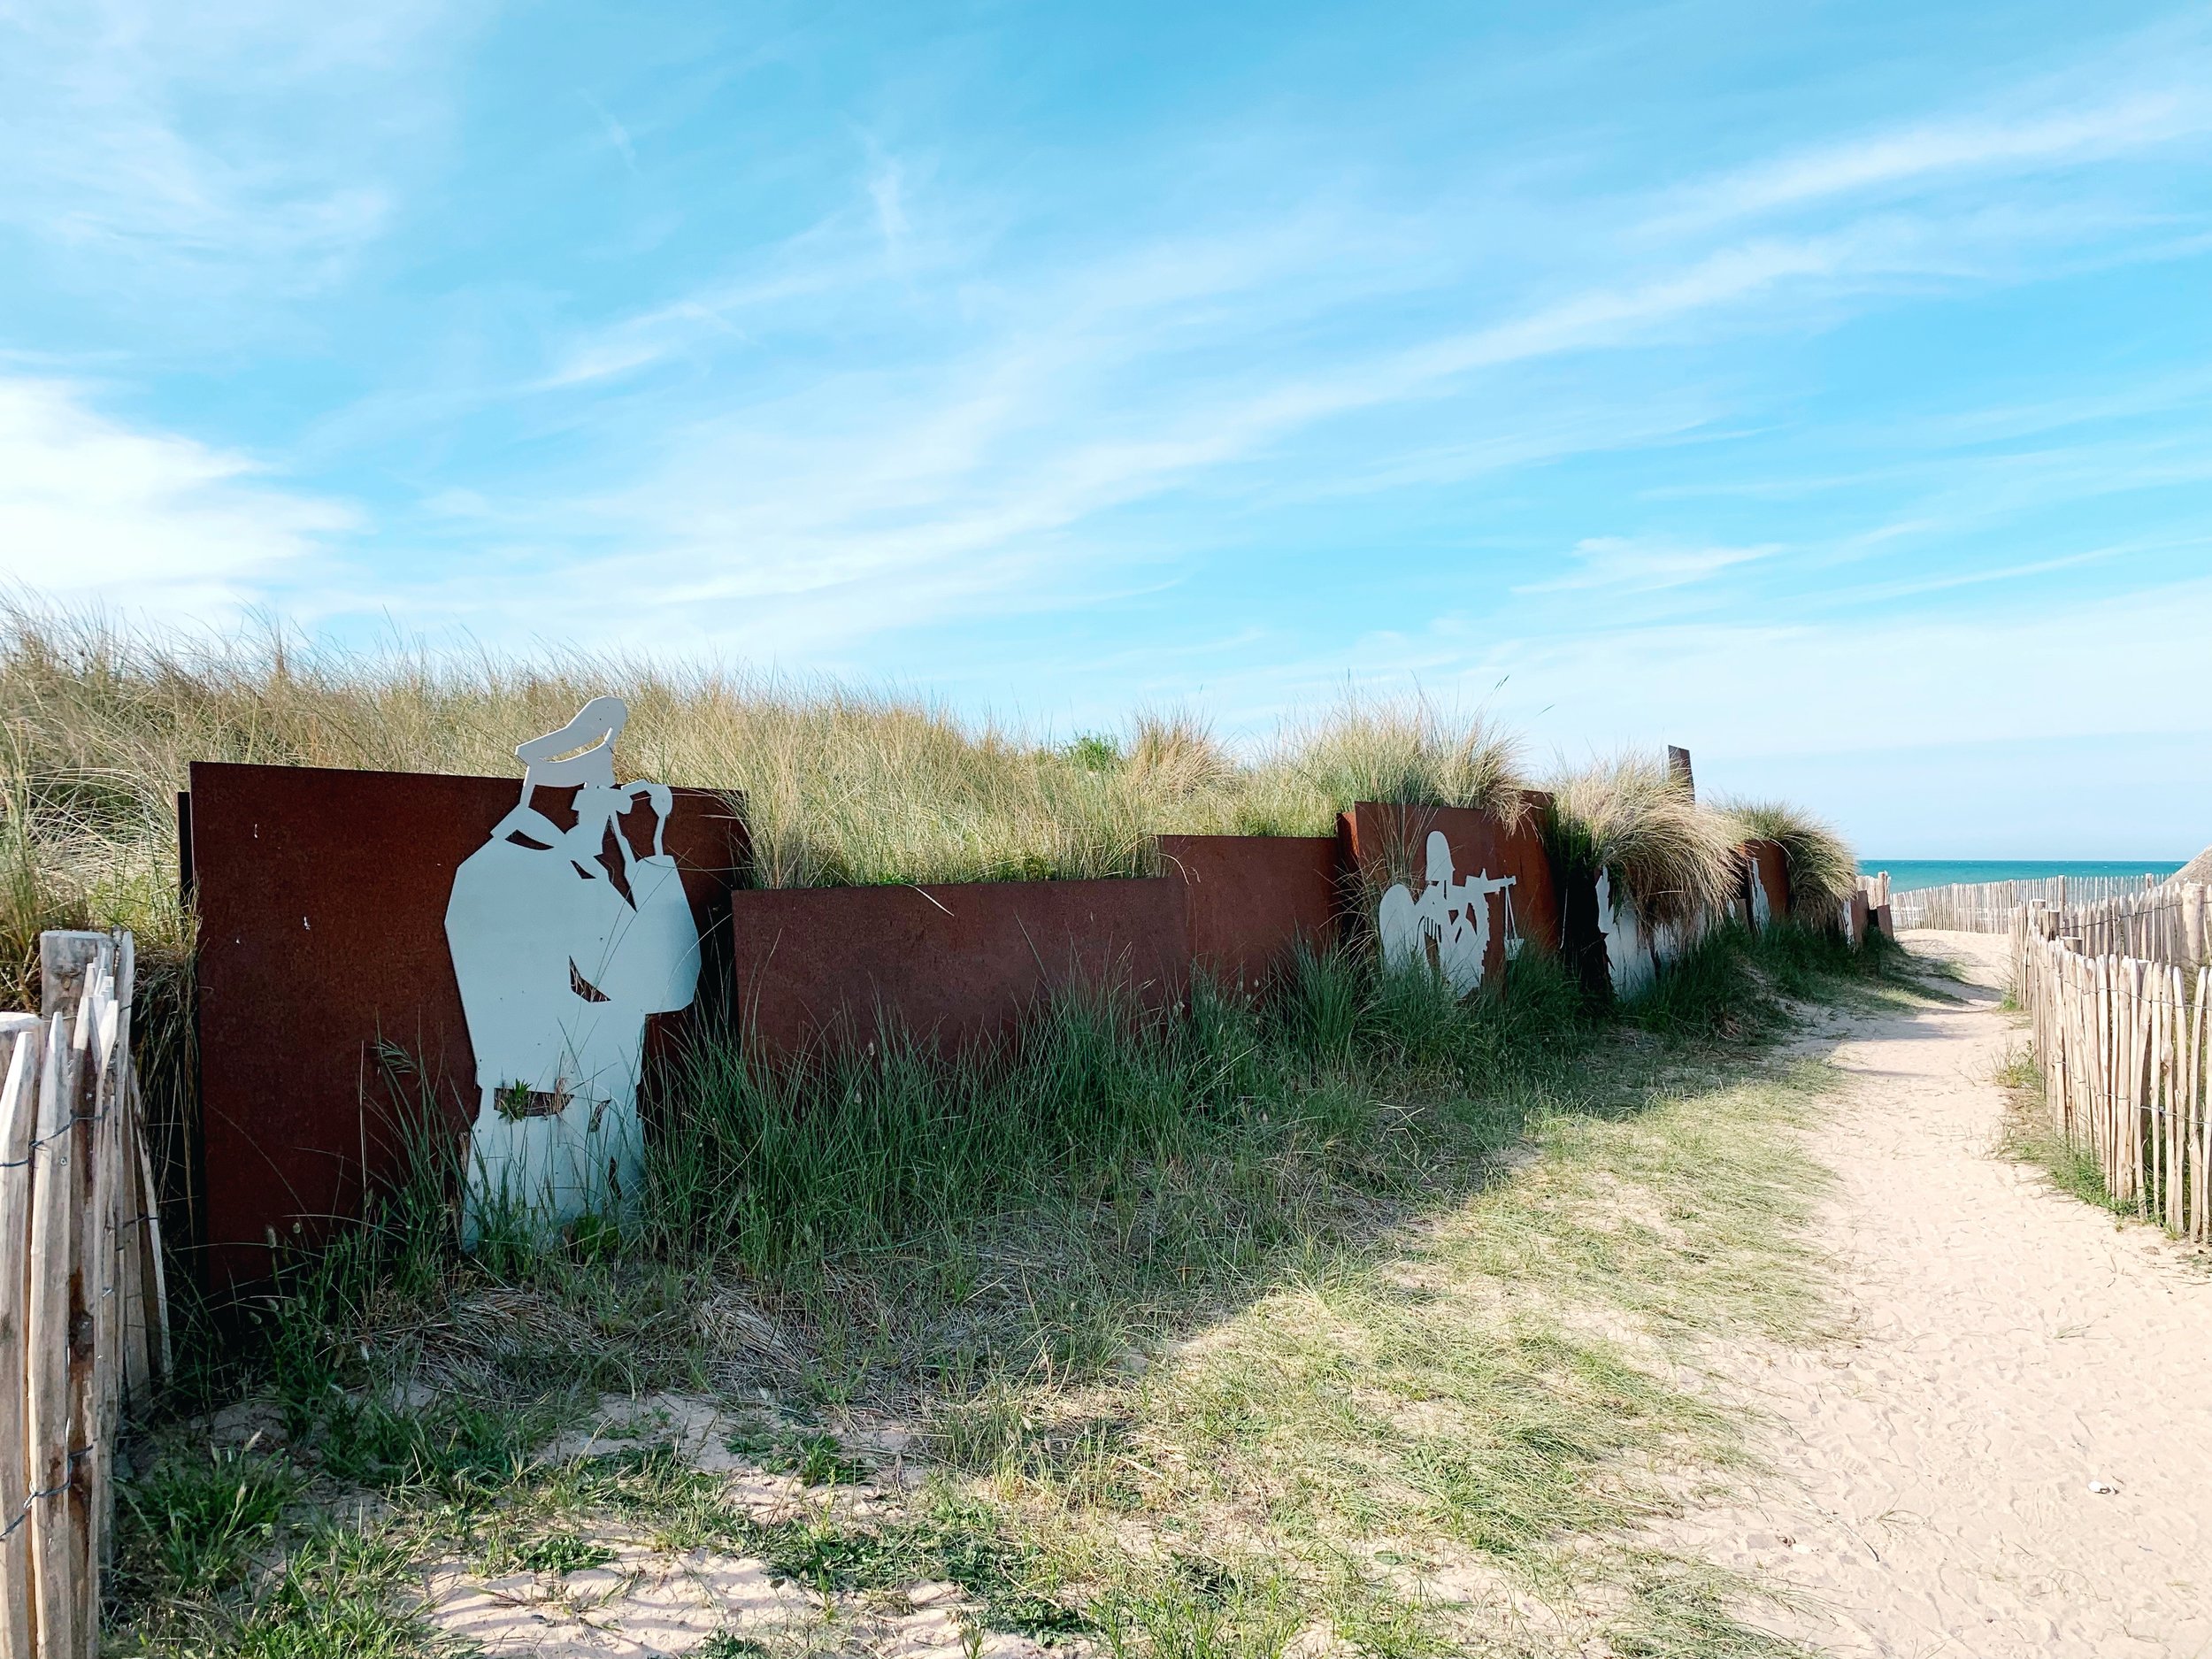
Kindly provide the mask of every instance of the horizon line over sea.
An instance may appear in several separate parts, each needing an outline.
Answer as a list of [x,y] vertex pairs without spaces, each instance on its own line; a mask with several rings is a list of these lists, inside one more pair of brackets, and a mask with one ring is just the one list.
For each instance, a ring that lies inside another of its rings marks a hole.
[[1869,874],[1888,872],[1893,892],[1907,892],[1943,886],[2047,879],[2063,875],[2070,878],[2154,877],[2162,879],[2178,871],[2185,861],[1963,859],[1862,859],[1861,870]]

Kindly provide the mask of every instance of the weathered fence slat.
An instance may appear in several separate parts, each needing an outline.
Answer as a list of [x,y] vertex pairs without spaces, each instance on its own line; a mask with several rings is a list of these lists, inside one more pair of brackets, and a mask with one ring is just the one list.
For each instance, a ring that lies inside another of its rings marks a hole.
[[167,1366],[166,1305],[141,1110],[129,1056],[134,957],[129,934],[49,933],[41,937],[42,1015],[0,1015],[6,1079],[0,1086],[0,1659],[88,1659],[98,1651],[102,1581],[113,1539],[113,1445],[127,1401],[140,1401]]
[[69,1454],[71,1312],[69,1303],[70,1256],[73,1234],[68,1040],[63,1019],[48,1020],[40,1081],[38,1141],[33,1165],[33,1217],[28,1265],[30,1289],[26,1338],[30,1379],[27,1393],[32,1486],[27,1517],[31,1536],[35,1601],[35,1651],[40,1655],[77,1654],[75,1619],[79,1578],[66,1499],[73,1472]]
[[27,1016],[0,1016],[0,1034],[9,1052],[4,1083],[0,1085],[0,1653],[6,1659],[32,1659],[32,1579],[27,1515],[30,1467],[27,1327],[30,1289],[31,1160],[38,1106],[37,1075],[41,1056],[36,1019]]
[[2140,905],[2065,916],[2037,903],[2023,906],[2011,919],[2015,993],[2024,1013],[2053,1132],[2093,1155],[2110,1197],[2182,1237],[2212,1240],[2212,966],[2097,950],[2096,946],[2129,934],[2149,948],[2180,955],[2193,948],[2187,904],[2168,905],[2157,926],[2144,924],[2149,910]]
[[[2092,954],[2101,954],[2126,926],[2117,918],[2144,914],[2148,918],[2141,926],[2176,941],[2159,950],[2126,946],[2132,953],[2168,960],[2186,947],[2187,888],[2170,887],[2148,873],[2142,877],[2062,877],[1976,884],[1955,884],[1893,893],[1890,900],[1896,927],[1991,933],[2005,933],[2016,910],[2039,903],[2062,912],[2078,912],[2090,922]],[[2196,901],[2200,941],[2202,932],[2203,900],[2200,887]],[[2201,941],[2188,961],[2203,960]]]

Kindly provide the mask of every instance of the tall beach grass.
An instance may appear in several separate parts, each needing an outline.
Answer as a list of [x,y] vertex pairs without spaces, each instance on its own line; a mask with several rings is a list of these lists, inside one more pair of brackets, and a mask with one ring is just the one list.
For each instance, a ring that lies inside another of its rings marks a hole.
[[615,693],[631,710],[618,756],[625,773],[743,795],[761,885],[787,887],[1148,874],[1159,832],[1329,834],[1337,811],[1363,797],[1468,806],[1509,803],[1519,780],[1514,748],[1478,717],[1453,717],[1424,702],[1344,698],[1317,717],[1290,721],[1254,756],[1237,756],[1188,715],[1137,715],[1124,731],[1051,746],[928,702],[821,681],[557,653],[526,661],[397,649],[357,654],[305,646],[284,634],[158,634],[18,602],[0,608],[0,811],[4,813],[6,943],[58,916],[134,926],[151,947],[187,948],[186,920],[175,902],[175,798],[194,760],[517,776],[516,742],[563,724],[589,696]]
[[1782,848],[1794,912],[1812,926],[1824,926],[1836,921],[1859,884],[1859,864],[1853,849],[1832,827],[1793,804],[1780,802],[1723,801],[1718,807],[1739,839],[1761,839],[1778,842]]
[[1647,926],[1678,926],[1725,910],[1736,877],[1735,849],[1741,837],[1730,819],[1698,803],[1689,786],[1655,757],[1624,752],[1554,778],[1546,832],[1555,857],[1563,870],[1589,877],[1607,873],[1614,895],[1631,900]]

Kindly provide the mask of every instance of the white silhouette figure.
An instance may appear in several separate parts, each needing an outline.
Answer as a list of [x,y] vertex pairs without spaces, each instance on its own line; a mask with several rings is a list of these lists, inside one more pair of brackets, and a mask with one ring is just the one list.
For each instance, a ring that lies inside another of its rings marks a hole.
[[1489,879],[1485,871],[1471,880],[1455,880],[1449,841],[1443,833],[1432,830],[1425,842],[1425,884],[1417,900],[1404,883],[1394,884],[1382,895],[1378,918],[1382,958],[1386,967],[1396,968],[1426,964],[1441,972],[1458,995],[1464,995],[1481,984],[1490,936],[1489,900],[1493,894],[1502,894],[1505,949],[1509,960],[1518,955],[1520,941],[1513,919],[1510,891],[1516,878]]
[[1609,872],[1601,867],[1596,878],[1596,901],[1599,929],[1604,940],[1611,983],[1617,995],[1631,996],[1648,984],[1656,973],[1657,954],[1655,941],[1647,937],[1633,905],[1625,893],[1616,895],[1612,890]]
[[1750,918],[1755,931],[1764,932],[1771,922],[1771,904],[1758,864],[1754,860],[1749,876]]
[[[520,803],[492,828],[488,842],[457,868],[445,925],[476,1064],[480,1104],[469,1144],[465,1234],[473,1243],[488,1213],[504,1213],[536,1233],[614,1206],[637,1189],[642,1149],[636,1096],[646,1017],[684,1008],[693,1000],[699,967],[699,934],[673,859],[662,848],[672,796],[660,783],[614,784],[611,748],[627,717],[618,698],[591,700],[568,726],[517,748],[526,767]],[[564,831],[530,804],[535,788],[576,787],[574,826]],[[618,821],[644,802],[655,817],[650,856],[638,856]]]

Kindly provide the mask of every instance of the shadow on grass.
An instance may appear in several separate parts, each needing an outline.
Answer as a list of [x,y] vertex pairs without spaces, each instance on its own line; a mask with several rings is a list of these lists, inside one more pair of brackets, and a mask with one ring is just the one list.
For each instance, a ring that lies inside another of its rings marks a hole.
[[[376,1219],[327,1252],[293,1263],[251,1335],[200,1371],[206,1396],[273,1390],[298,1453],[324,1474],[475,1514],[513,1502],[526,1484],[519,1454],[580,1399],[611,1384],[739,1394],[765,1386],[802,1416],[890,1419],[922,1428],[941,1466],[1107,1515],[1203,1506],[1125,1400],[1133,1379],[1239,1319],[1251,1327],[1152,1395],[1194,1461],[1248,1459],[1288,1434],[1280,1465],[1323,1495],[1277,1506],[1271,1522],[1317,1540],[1340,1525],[1429,1525],[1455,1548],[1532,1574],[1557,1538],[1612,1532],[1655,1513],[1652,1494],[1600,1471],[1660,1443],[1726,1448],[1709,1409],[1643,1373],[1610,1342],[1529,1317],[1440,1317],[1467,1276],[1538,1286],[1579,1275],[1663,1329],[1706,1305],[1755,1325],[1785,1317],[1774,1255],[1710,1249],[1786,1187],[1755,1136],[1679,1125],[1608,1146],[1604,1178],[1640,1194],[1625,1214],[1607,1210],[1609,1188],[1559,1185],[1464,1233],[1470,1202],[1527,1159],[1574,1161],[1579,1140],[1680,1099],[1684,1076],[1753,1078],[1793,999],[1900,982],[1897,959],[1786,928],[1714,933],[1627,1008],[1594,1008],[1549,961],[1524,957],[1497,989],[1460,1002],[1429,974],[1382,975],[1350,954],[1304,956],[1269,998],[1243,1002],[1200,984],[1183,1010],[1148,1014],[1113,991],[1071,993],[1042,1009],[1012,1045],[947,1056],[903,1038],[772,1071],[711,1032],[692,1041],[664,1094],[635,1213],[539,1249],[515,1237],[465,1257],[452,1235],[451,1169],[426,1160]],[[1215,1594],[1148,1568],[1079,1598],[1112,1647],[1279,1652],[1304,1598],[1221,1537],[1202,1553],[1236,1590]],[[962,1548],[1023,1628],[1048,1630],[1066,1592],[1051,1571],[1015,1594],[1003,1530],[917,1521],[833,1537],[725,1539],[856,1583],[913,1565],[962,1579]],[[1432,1651],[1437,1635],[1372,1563],[1340,1567],[1329,1617],[1381,1651]],[[1339,1356],[1299,1322],[1358,1329],[1372,1359],[1364,1382],[1437,1415],[1434,1431],[1340,1402]],[[1652,1630],[1671,1629],[1696,1611],[1649,1573],[1626,1587]],[[1640,1210],[1686,1157],[1700,1171],[1694,1216]],[[403,1375],[434,1377],[442,1396],[419,1409],[378,1403]],[[1378,1282],[1378,1270],[1427,1262],[1435,1282]]]

